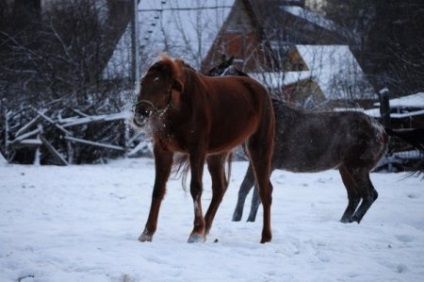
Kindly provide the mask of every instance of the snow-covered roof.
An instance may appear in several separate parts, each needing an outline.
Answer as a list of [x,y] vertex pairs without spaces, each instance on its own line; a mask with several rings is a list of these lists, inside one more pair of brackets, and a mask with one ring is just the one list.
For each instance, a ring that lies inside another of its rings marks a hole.
[[365,77],[358,63],[351,52],[348,46],[342,45],[297,45],[296,47],[300,55],[309,70],[305,71],[274,72],[256,73],[249,73],[249,75],[270,88],[281,89],[281,87],[304,80],[310,79],[316,82],[327,99],[371,99],[376,98],[372,86]]
[[327,99],[344,99],[348,98],[355,99],[371,99],[376,97],[373,90],[372,86],[366,78],[361,68],[347,45],[295,45],[298,51],[311,74],[311,78],[318,84]]
[[265,85],[271,88],[280,88],[285,85],[289,85],[304,80],[308,79],[312,76],[310,71],[302,71],[298,72],[290,71],[288,72],[262,72],[264,73],[254,72],[248,73],[250,77],[255,79]]
[[[236,0],[142,0],[138,5],[139,39],[141,65],[142,71],[156,59],[159,52],[165,52],[174,57],[181,57],[189,64],[196,68],[200,68],[201,60],[206,56],[222,26],[226,20]],[[119,77],[126,77],[130,75],[131,59],[131,25],[130,23],[119,41],[115,50],[104,72],[104,76],[108,78]]]
[[336,23],[328,19],[323,17],[316,13],[303,8],[298,6],[291,6],[283,5],[282,4],[281,9],[288,13],[289,13],[297,17],[302,18],[307,21],[312,23],[325,29],[334,32],[338,32],[340,27],[337,26]]

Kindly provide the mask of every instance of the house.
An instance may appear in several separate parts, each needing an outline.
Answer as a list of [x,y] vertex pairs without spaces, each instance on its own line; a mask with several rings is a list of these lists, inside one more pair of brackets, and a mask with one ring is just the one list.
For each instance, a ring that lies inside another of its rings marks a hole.
[[275,96],[297,106],[313,109],[344,108],[359,107],[370,108],[377,98],[371,85],[347,44],[352,37],[345,29],[311,11],[304,8],[304,1],[257,1],[237,0],[230,14],[207,57],[202,61],[202,70],[205,71],[220,63],[222,54],[235,57],[235,64],[241,69],[267,86],[271,93]]
[[[235,0],[205,0],[201,1],[195,0],[144,0],[139,2],[138,7],[138,39],[141,71],[145,71],[148,66],[156,59],[159,52],[165,52],[174,57],[181,57],[189,64],[195,68],[199,69],[203,58],[205,58],[233,7]],[[128,25],[125,31],[118,42],[114,52],[105,69],[103,75],[107,79],[113,79],[119,77],[131,77],[131,25]]]
[[295,104],[304,108],[331,108],[362,107],[369,108],[374,102],[377,97],[374,93],[373,88],[364,75],[358,63],[350,51],[349,47],[345,45],[296,45],[289,56],[293,66],[296,66],[296,71],[267,72],[263,73],[249,73],[250,75],[268,86],[269,90],[275,95],[291,104]]
[[[144,71],[153,61],[159,51],[164,51],[175,57],[180,57],[193,67],[205,72],[222,61],[223,56],[235,56],[235,65],[265,84],[274,95],[296,105],[311,108],[360,107],[369,107],[377,97],[347,45],[348,41],[345,30],[334,23],[304,8],[304,1],[274,0],[263,1],[241,0],[206,0],[202,1],[190,0],[143,0],[138,4],[139,32],[138,40],[141,70]],[[104,77],[108,79],[125,76],[129,77],[131,73],[131,26],[129,25],[119,41],[111,59],[104,71]]]

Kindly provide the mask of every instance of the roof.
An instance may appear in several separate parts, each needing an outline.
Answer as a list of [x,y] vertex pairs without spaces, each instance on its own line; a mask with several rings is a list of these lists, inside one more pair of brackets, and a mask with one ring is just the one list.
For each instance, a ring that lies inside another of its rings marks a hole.
[[[149,66],[156,58],[159,52],[165,52],[174,57],[183,57],[186,62],[196,68],[200,68],[201,60],[206,56],[222,26],[226,20],[234,4],[235,0],[165,0],[160,1],[156,0],[141,0],[138,5],[139,40],[141,64],[142,71]],[[131,24],[129,24],[124,33],[120,39],[114,52],[104,71],[105,78],[125,77],[130,76],[131,64]]]
[[332,32],[338,33],[341,27],[337,26],[337,24],[331,20],[328,19],[323,17],[316,13],[303,8],[298,6],[292,6],[282,5],[281,8],[284,11],[294,16],[298,17]]
[[318,85],[326,98],[329,100],[333,100],[350,98],[359,100],[362,99],[371,99],[376,98],[372,87],[366,78],[361,68],[351,52],[348,46],[344,45],[295,45],[298,52],[308,69],[307,71],[272,72],[260,73],[248,73],[252,77],[271,88],[280,89],[284,86],[308,79],[315,81]]
[[357,99],[372,99],[376,97],[373,88],[365,76],[360,66],[347,45],[295,45],[304,62],[311,73],[311,79],[316,82],[327,99],[344,99],[348,98]]
[[311,71],[301,71],[297,72],[293,71],[289,71],[287,72],[248,72],[249,76],[266,85],[271,88],[280,88],[283,86],[293,84],[303,80],[307,80],[311,78]]

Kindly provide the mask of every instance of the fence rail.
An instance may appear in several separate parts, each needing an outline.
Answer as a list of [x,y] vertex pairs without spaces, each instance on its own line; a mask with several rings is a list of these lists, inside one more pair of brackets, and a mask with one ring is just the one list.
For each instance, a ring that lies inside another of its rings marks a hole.
[[[4,109],[2,109],[4,124],[2,127],[2,141],[0,145],[1,158],[9,162],[13,162],[18,150],[27,149],[34,151],[34,155],[40,154],[48,154],[53,163],[60,165],[70,165],[76,158],[76,152],[83,150],[88,151],[87,147],[91,147],[91,151],[97,152],[101,150],[114,151],[118,154],[129,156],[135,156],[140,151],[146,148],[146,139],[144,135],[131,130],[127,122],[130,116],[130,112],[123,112],[99,115],[88,115],[78,111],[74,111],[78,116],[63,118],[57,114],[47,114],[46,111],[41,111],[31,107],[22,110],[21,113],[9,113]],[[34,163],[39,162],[40,158],[34,156]],[[113,132],[107,133],[111,127]],[[99,138],[99,132],[104,134]],[[21,122],[23,120],[29,120],[26,122]],[[16,121],[18,116],[20,121]]]

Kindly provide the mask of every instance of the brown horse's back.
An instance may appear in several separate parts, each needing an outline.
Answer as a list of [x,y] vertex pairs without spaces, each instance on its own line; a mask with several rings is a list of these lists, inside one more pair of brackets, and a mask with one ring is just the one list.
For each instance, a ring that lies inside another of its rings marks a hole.
[[192,80],[193,86],[196,90],[196,101],[191,109],[187,109],[191,112],[193,127],[205,129],[206,134],[205,138],[209,141],[208,148],[208,152],[213,154],[232,149],[240,144],[259,129],[259,127],[274,127],[263,123],[273,122],[273,113],[270,99],[267,90],[259,83],[253,79],[246,77],[222,77],[212,78],[198,74]]

